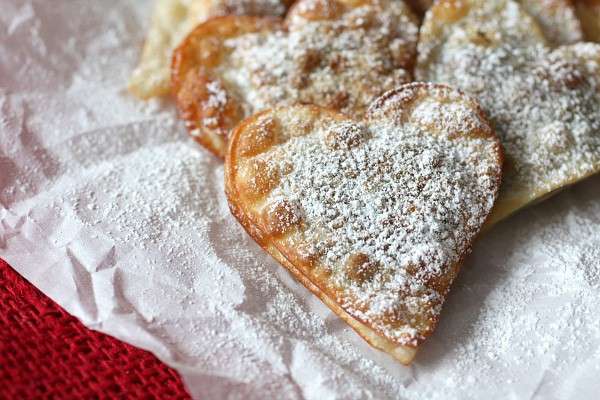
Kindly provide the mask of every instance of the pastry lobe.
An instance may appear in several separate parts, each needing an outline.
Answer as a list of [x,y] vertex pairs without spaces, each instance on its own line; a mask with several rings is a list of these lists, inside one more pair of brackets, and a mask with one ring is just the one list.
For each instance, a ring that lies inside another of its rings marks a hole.
[[[505,0],[495,0],[491,1],[479,0],[442,0],[435,4],[426,14],[420,33],[418,52],[418,62],[417,79],[426,79],[430,77],[429,70],[433,70],[447,53],[457,48],[469,46],[477,46],[483,48],[497,48],[507,44],[514,44],[523,47],[548,44],[541,29],[534,19],[521,7],[515,1]],[[425,69],[429,73],[419,75]]]
[[172,52],[179,42],[199,23],[215,16],[230,15],[247,15],[280,16],[284,15],[292,0],[156,0],[155,6],[151,23],[138,65],[132,73],[128,86],[129,91],[137,97],[144,99],[165,95],[170,92],[170,64]]
[[419,45],[421,50],[416,71],[419,79],[435,82],[447,82],[476,97],[492,121],[504,147],[506,156],[505,177],[498,202],[489,223],[493,224],[526,205],[542,199],[562,188],[600,171],[600,126],[599,65],[600,45],[581,43],[552,50],[536,32],[537,26],[516,3],[511,1],[460,1],[441,0],[433,6],[425,20]]
[[226,157],[226,191],[231,211],[254,239],[373,346],[387,352],[403,363],[409,363],[415,355],[416,349],[434,330],[447,292],[475,238],[493,206],[501,180],[502,152],[500,144],[482,111],[474,100],[445,86],[428,84],[409,84],[384,94],[372,103],[363,119],[356,119],[332,110],[312,105],[299,105],[265,110],[243,121],[234,131]]
[[314,104],[356,115],[362,114],[373,99],[385,91],[412,80],[418,30],[416,19],[404,3],[393,0],[301,0],[294,5],[285,20],[261,18],[231,17],[210,20],[196,28],[174,52],[172,68],[173,91],[179,111],[194,138],[218,156],[224,156],[229,134],[240,120],[266,108],[297,104]]
[[230,130],[243,118],[246,112],[230,82],[226,81],[215,71],[230,55],[230,50],[224,43],[246,34],[266,38],[271,35],[283,34],[284,28],[281,21],[273,18],[264,18],[245,16],[236,17],[228,16],[213,19],[197,27],[194,31],[174,53],[172,64],[172,86],[180,116],[184,120],[191,135],[202,145],[217,155],[223,155]]

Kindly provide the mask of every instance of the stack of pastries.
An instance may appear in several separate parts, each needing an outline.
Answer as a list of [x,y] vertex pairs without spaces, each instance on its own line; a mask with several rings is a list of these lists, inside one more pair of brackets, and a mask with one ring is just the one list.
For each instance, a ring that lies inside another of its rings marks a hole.
[[600,43],[600,2],[595,0],[444,0],[432,1],[371,0],[159,0],[141,59],[130,81],[130,92],[143,99],[170,93],[193,139],[225,162],[225,189],[232,213],[255,241],[372,345],[408,365],[420,344],[434,331],[446,294],[479,233],[524,207],[600,171]]

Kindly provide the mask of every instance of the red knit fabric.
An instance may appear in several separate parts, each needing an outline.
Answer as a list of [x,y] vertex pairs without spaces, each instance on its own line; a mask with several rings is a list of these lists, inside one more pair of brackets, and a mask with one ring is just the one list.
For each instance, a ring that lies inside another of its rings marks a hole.
[[88,329],[29,283],[0,259],[0,399],[94,399],[98,398],[157,399],[185,399],[189,398],[177,373],[149,353],[119,341],[111,337]]

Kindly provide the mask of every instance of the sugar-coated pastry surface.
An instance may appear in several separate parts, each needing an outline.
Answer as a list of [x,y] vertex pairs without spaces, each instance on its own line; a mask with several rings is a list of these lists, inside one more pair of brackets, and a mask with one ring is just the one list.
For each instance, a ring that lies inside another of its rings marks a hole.
[[[581,4],[586,4],[586,8],[581,6],[581,13],[577,13],[574,5],[571,0],[519,0],[520,3],[530,16],[535,18],[549,43],[553,45],[570,44],[583,40],[583,33],[580,19],[582,15],[590,11],[587,4],[592,3],[600,4],[599,0],[588,0],[580,1]],[[420,13],[426,12],[433,4],[434,0],[408,0],[408,2],[414,9]],[[584,11],[584,8],[589,9]]]
[[180,113],[195,139],[217,155],[224,156],[229,133],[243,118],[263,109],[275,106],[310,103],[333,108],[354,115],[363,114],[370,101],[385,91],[412,80],[418,32],[417,20],[405,3],[394,0],[301,0],[294,5],[285,20],[261,18],[232,17],[208,21],[191,33],[174,53],[172,78],[174,91]]
[[583,40],[583,33],[581,23],[576,13],[572,0],[519,0],[522,7],[533,17],[539,25],[549,43],[554,46],[568,44],[572,44]]
[[152,19],[139,63],[130,78],[128,87],[131,93],[142,99],[165,95],[170,92],[170,66],[172,51],[183,38],[199,23],[213,16],[226,15],[270,15],[279,16],[284,15],[292,0],[156,0]]
[[531,202],[541,199],[559,189],[600,171],[600,46],[593,44],[577,44],[552,50],[547,44],[539,27],[516,2],[503,0],[487,1],[472,0],[458,1],[439,1],[428,13],[421,31],[417,77],[423,80],[452,84],[475,96],[491,119],[503,144],[506,155],[505,177],[500,196],[491,223],[499,220]]
[[474,240],[493,206],[501,180],[502,152],[499,142],[482,111],[474,100],[444,85],[409,84],[385,94],[373,103],[364,119],[350,117],[332,110],[310,105],[266,110],[243,121],[234,132],[226,160],[226,190],[232,212],[246,229],[262,246],[370,343],[407,364],[411,361],[419,344],[433,332],[446,294]]

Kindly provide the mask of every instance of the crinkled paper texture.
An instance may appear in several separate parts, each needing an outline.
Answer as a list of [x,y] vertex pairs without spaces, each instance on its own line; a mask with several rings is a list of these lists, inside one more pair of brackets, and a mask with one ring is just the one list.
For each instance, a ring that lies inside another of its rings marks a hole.
[[192,395],[204,399],[240,398],[316,399],[395,398],[408,399],[531,398],[594,399],[600,391],[600,179],[594,177],[500,224],[478,242],[446,304],[438,330],[423,346],[413,366],[404,367],[369,347],[252,242],[229,214],[223,195],[221,164],[187,138],[169,101],[144,103],[129,96],[124,89],[141,47],[152,4],[143,1],[3,0],[0,15],[0,255],[36,286],[88,326],[149,350],[181,373]]

